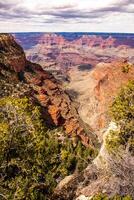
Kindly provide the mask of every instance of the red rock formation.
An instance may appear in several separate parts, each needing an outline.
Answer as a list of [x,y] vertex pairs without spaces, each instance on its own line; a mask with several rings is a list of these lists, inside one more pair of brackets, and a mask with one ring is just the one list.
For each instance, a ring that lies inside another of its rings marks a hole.
[[60,35],[55,34],[51,33],[50,34],[48,33],[49,34],[44,34],[39,40],[39,44],[44,44],[45,46],[58,45],[62,45],[66,43],[66,40],[64,39],[65,38]]
[[[53,76],[47,72],[46,72],[38,65],[33,64],[29,62],[26,68],[26,73],[24,70],[24,75],[25,79],[29,84],[33,85],[36,95],[35,95],[38,100],[39,103],[45,108],[45,112],[47,112],[46,117],[44,114],[44,118],[48,121],[49,124],[57,126],[61,126],[62,125],[65,129],[66,133],[70,135],[70,136],[76,134],[82,141],[84,145],[88,145],[89,143],[89,138],[85,135],[84,130],[81,126],[79,121],[78,118],[76,110],[68,96],[63,92],[61,87],[59,83],[55,80]],[[29,71],[34,70],[34,76],[37,79],[33,78],[32,79],[33,74]],[[48,120],[50,116],[51,120]],[[38,81],[36,80],[40,80],[40,82]],[[39,85],[36,87],[34,86]]]
[[93,36],[88,35],[84,35],[78,39],[74,41],[73,42],[73,43],[81,46],[85,45],[86,46],[94,47],[98,46],[102,48],[113,47],[115,42],[115,39],[110,36],[108,38],[104,39],[100,36],[93,35]]
[[55,124],[55,125],[59,125],[60,123],[60,111],[59,107],[54,105],[50,105],[48,108],[48,112],[51,116],[53,121]]
[[133,80],[134,78],[134,66],[132,65],[131,64],[128,72],[123,72],[123,67],[127,65],[130,65],[124,60],[121,61],[117,61],[107,64],[102,64],[102,66],[95,69],[92,74],[93,79],[95,79],[96,85],[93,92],[97,102],[96,113],[98,113],[96,124],[98,127],[98,129],[104,128],[106,126],[107,122],[107,111],[112,102],[114,98],[117,94],[122,86],[128,82],[129,80]]
[[[6,34],[1,34],[0,37],[0,50],[2,50],[3,54],[1,54],[0,61],[2,63],[3,63],[12,70],[16,72],[19,72],[24,70],[26,63],[25,55],[22,48],[14,41],[13,36]],[[16,54],[13,53],[16,52]],[[10,46],[10,50],[9,48]]]
[[[27,58],[33,62],[35,62],[39,64],[45,69],[49,70],[53,73],[55,77],[60,79],[61,80],[65,80],[67,77],[67,73],[70,68],[72,68],[78,65],[81,65],[90,64],[93,68],[97,63],[102,62],[110,62],[120,57],[124,57],[125,58],[129,56],[129,62],[133,62],[134,59],[133,54],[133,48],[130,47],[132,46],[126,46],[127,42],[125,42],[122,35],[121,38],[120,38],[116,36],[111,36],[107,37],[96,35],[83,35],[80,37],[73,40],[68,40],[62,35],[50,33],[48,34],[42,34],[41,38],[38,40],[37,45],[34,45],[26,51]],[[133,40],[131,37],[130,39],[133,44]],[[126,35],[126,39],[128,42],[128,39]],[[117,41],[119,41],[119,45],[118,46]],[[124,46],[119,46],[122,45],[125,44]],[[123,38],[123,42],[121,42],[122,40]]]
[[78,119],[78,116],[76,110],[71,101],[67,95],[62,89],[60,85],[53,76],[49,73],[43,70],[41,66],[30,62],[25,59],[25,56],[23,51],[21,47],[14,41],[13,37],[10,36],[6,34],[1,34],[0,37],[0,47],[2,48],[2,52],[0,52],[0,63],[2,63],[2,69],[6,71],[10,70],[11,71],[17,72],[16,75],[17,76],[21,74],[21,80],[25,81],[32,89],[33,87],[33,92],[32,96],[42,107],[42,111],[43,117],[50,127],[51,126],[63,126],[68,134],[74,134],[81,138],[82,141],[84,145],[88,145],[89,140],[88,140],[83,128]]
[[63,36],[51,33],[49,34],[45,34],[40,38],[38,43],[43,45],[43,44],[47,46],[51,46],[56,45],[60,46],[61,44],[62,46],[64,45],[71,48],[72,46],[77,45],[83,46],[84,45],[92,47],[97,46],[104,47],[102,48],[110,47],[114,46],[116,39],[112,38],[112,36],[107,37],[109,38],[104,39],[100,36],[92,35],[94,36],[88,35],[83,35],[79,38],[72,41],[70,41],[66,40]]

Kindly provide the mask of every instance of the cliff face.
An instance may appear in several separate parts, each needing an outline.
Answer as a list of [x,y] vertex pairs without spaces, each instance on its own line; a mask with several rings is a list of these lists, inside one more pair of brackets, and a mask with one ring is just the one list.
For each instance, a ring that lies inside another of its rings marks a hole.
[[84,145],[89,145],[89,138],[86,136],[83,128],[79,121],[78,115],[76,110],[66,93],[62,89],[60,85],[53,76],[49,73],[43,70],[41,66],[30,62],[26,60],[25,55],[21,47],[14,41],[13,37],[7,34],[1,34],[0,37],[0,74],[5,77],[12,82],[15,81],[19,83],[21,81],[30,86],[32,90],[31,94],[34,100],[42,106],[42,110],[43,116],[46,121],[48,126],[63,126],[68,135],[74,134],[78,136],[82,141]]
[[109,121],[108,114],[109,107],[113,101],[120,88],[130,80],[133,80],[134,76],[134,66],[126,61],[125,60],[121,60],[119,61],[115,61],[111,63],[99,63],[96,67],[91,70],[82,71],[77,68],[70,71],[70,78],[71,76],[70,82],[68,86],[68,92],[72,91],[72,93],[76,93],[76,97],[75,99],[79,104],[79,114],[83,121],[90,125],[98,134],[99,138],[101,135],[101,130],[107,126]]
[[26,60],[25,55],[22,48],[16,43],[11,35],[5,34],[1,34],[0,37],[0,63],[5,65],[5,66],[11,70],[13,70],[15,72],[19,72],[24,70],[26,64]]
[[56,45],[62,45],[67,43],[68,42],[64,39],[65,38],[61,36],[56,34],[50,34],[52,33],[48,34],[45,34],[40,38],[38,42],[39,44],[43,44],[47,46],[53,45],[51,46]]
[[75,41],[73,42],[79,45],[84,45],[92,47],[100,46],[98,47],[103,48],[114,47],[115,45],[115,43],[116,39],[111,37],[110,35],[108,38],[104,39],[100,36],[94,36],[96,35],[92,36],[84,35]]
[[63,36],[55,34],[51,34],[51,33],[49,34],[45,34],[40,38],[38,42],[39,44],[43,44],[47,46],[60,45],[67,45],[65,46],[77,45],[84,46],[82,45],[93,47],[98,46],[102,48],[113,47],[115,46],[116,39],[111,37],[110,35],[109,37],[105,39],[100,36],[94,36],[96,35],[91,36],[87,35],[84,35],[77,39],[72,40],[74,41],[69,41],[64,38]]
[[131,34],[129,35],[120,34],[116,35],[108,34],[109,35],[103,34],[101,33],[100,35],[96,34],[92,35],[75,33],[60,34],[54,33],[16,33],[14,35],[17,41],[23,46],[24,46],[24,49],[28,49],[37,44],[43,44],[47,46],[66,45],[66,46],[73,45],[87,46],[94,47],[99,46],[97,47],[105,48],[123,46],[121,45],[129,46],[133,48],[134,46],[133,40],[133,36]]

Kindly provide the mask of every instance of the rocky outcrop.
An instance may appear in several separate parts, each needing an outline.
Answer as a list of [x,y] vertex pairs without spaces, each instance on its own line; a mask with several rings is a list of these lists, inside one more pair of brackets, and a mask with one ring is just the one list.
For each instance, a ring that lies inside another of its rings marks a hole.
[[[126,62],[128,61],[124,60],[121,60],[123,61],[114,62],[107,64],[103,64],[96,68],[93,72],[91,76],[92,76],[96,83],[96,86],[95,86],[93,91],[95,99],[97,103],[97,105],[94,111],[94,112],[98,113],[98,117],[96,118],[98,127],[98,130],[103,128],[107,125],[108,121],[108,114],[107,114],[109,107],[114,99],[114,98],[122,86],[126,84],[129,80],[133,80],[134,74],[134,66]],[[122,70],[126,67],[128,67],[129,68],[127,72],[125,72]]]
[[[25,55],[21,47],[14,41],[13,37],[7,34],[0,34],[0,70],[1,74],[7,78],[12,80],[11,76],[15,76],[17,81],[22,81],[29,85],[32,89],[32,95],[36,102],[42,106],[42,114],[48,126],[64,126],[65,130],[68,135],[74,134],[78,136],[82,141],[84,145],[89,145],[89,139],[79,121],[77,112],[70,99],[67,95],[62,89],[59,82],[57,82],[55,78],[49,73],[43,70],[41,66],[30,62],[26,60]],[[7,73],[10,72],[10,75]]]
[[[80,121],[79,123],[77,112],[70,99],[64,92],[59,84],[52,75],[47,72],[46,72],[38,65],[28,63],[26,71],[24,73],[24,77],[26,81],[27,82],[31,85],[32,85],[36,94],[37,95],[35,95],[41,105],[43,106],[44,110],[44,118],[46,115],[46,121],[47,121],[49,125],[62,126],[64,126],[66,133],[71,136],[72,133],[74,133],[79,137],[80,137],[85,145],[88,145],[89,139],[85,134],[83,128],[81,128]],[[33,75],[30,71],[34,71],[34,75]]]
[[92,47],[96,47],[96,46],[101,48],[105,48],[114,47],[115,45],[115,43],[116,39],[115,39],[110,36],[109,37],[105,39],[100,36],[92,35],[94,36],[84,35],[75,41],[73,42],[76,44],[83,46],[83,45]]
[[44,34],[39,40],[39,44],[44,44],[45,46],[62,45],[66,43],[67,41],[63,38],[65,37],[63,37],[60,35],[59,35],[52,33],[46,33],[48,34]]
[[0,63],[3,64],[11,70],[16,71],[14,72],[19,72],[24,70],[26,64],[26,60],[25,55],[22,48],[17,44],[13,38],[13,36],[6,34],[1,34],[0,37]]

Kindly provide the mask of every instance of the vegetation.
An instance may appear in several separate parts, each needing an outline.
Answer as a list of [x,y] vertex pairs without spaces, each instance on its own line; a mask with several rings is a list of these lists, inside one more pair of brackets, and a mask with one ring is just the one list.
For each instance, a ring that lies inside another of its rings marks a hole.
[[82,145],[80,141],[74,145],[71,139],[67,138],[64,134],[62,130],[58,129],[54,130],[48,130],[45,125],[44,121],[41,119],[40,108],[32,105],[26,97],[20,98],[10,97],[4,97],[0,99],[0,199],[30,200],[35,200],[48,199],[57,183],[65,176],[75,171],[79,171],[86,167],[91,158],[95,155],[94,150],[90,148],[86,148]]
[[128,147],[131,153],[134,153],[134,81],[130,81],[127,86],[122,89],[119,94],[117,98],[115,99],[111,108],[111,114],[113,119],[116,123],[118,125],[119,129],[118,131],[111,131],[109,135],[107,136],[106,141],[106,146],[109,152],[115,152],[115,149],[117,152],[117,149],[121,148],[126,149],[124,148]]
[[129,195],[125,196],[115,195],[117,196],[111,197],[111,198],[104,194],[100,194],[102,193],[99,194],[94,196],[91,200],[132,200],[132,199]]
[[128,73],[131,67],[131,65],[127,63],[128,64],[124,64],[122,68],[122,72],[124,73]]

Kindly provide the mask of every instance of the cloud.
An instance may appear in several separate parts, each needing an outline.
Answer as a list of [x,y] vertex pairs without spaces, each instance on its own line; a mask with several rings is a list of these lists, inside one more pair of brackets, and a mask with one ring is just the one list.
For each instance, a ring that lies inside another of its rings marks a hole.
[[96,19],[98,18],[99,19],[101,18],[102,19],[110,14],[115,13],[132,13],[134,12],[134,8],[132,7],[128,7],[134,2],[131,0],[126,0],[124,3],[124,0],[119,0],[117,3],[117,1],[107,6],[96,9],[80,9],[73,5],[64,6],[60,7],[55,7],[47,10],[45,8],[38,12],[36,14],[40,16],[46,16],[44,15],[51,16],[56,19],[58,18],[62,19],[75,20],[77,19],[79,21],[85,19],[85,20]]
[[0,10],[3,10],[1,9],[6,10],[8,9],[9,10],[15,6],[21,3],[21,1],[19,0],[11,0],[13,1],[7,0],[2,1],[4,2],[0,2]]
[[[21,5],[19,5],[20,1],[15,1],[16,0],[12,1],[12,3],[8,1],[3,2],[5,3],[0,3],[0,16],[4,18],[6,17],[7,18],[32,18],[36,17],[49,16],[54,18],[69,19],[81,19],[85,18],[86,19],[95,18],[99,18],[107,15],[110,13],[116,12],[121,13],[132,13],[134,12],[134,8],[130,8],[129,5],[133,3],[133,0],[129,0],[123,1],[125,0],[119,0],[119,1],[107,6],[96,9],[81,9],[76,6],[78,5],[72,4],[66,4],[61,6],[57,6],[49,8],[45,7],[42,5],[41,5],[35,10],[31,10]],[[10,14],[9,12],[10,9]]]
[[[66,3],[57,4],[58,5],[51,3],[50,5],[46,4],[41,1],[36,2],[38,1],[33,0],[34,3],[36,3],[35,6],[29,6],[27,4],[28,1],[31,1],[31,5],[32,5],[32,1],[30,0],[14,0],[10,1],[8,0],[3,1],[5,2],[0,2],[0,21],[1,23],[6,21],[15,23],[20,22],[23,26],[23,22],[31,22],[34,26],[37,25],[37,26],[45,24],[62,24],[66,23],[70,24],[75,23],[94,23],[99,24],[97,23],[102,23],[111,17],[111,20],[113,15],[113,14],[117,13],[119,15],[127,15],[128,18],[132,18],[132,17],[134,10],[134,0],[104,0],[105,4],[103,2],[103,5],[98,3],[97,2],[101,2],[101,0],[96,1],[96,9],[88,3],[93,1],[92,0],[71,0],[73,1],[68,0]],[[58,1],[58,0],[51,0],[51,2],[59,2]],[[82,5],[82,1],[84,6],[80,6]],[[120,21],[121,24],[124,21]],[[87,5],[86,3],[88,1]],[[69,4],[68,1],[70,2]],[[122,19],[117,19],[120,20]]]
[[114,3],[108,6],[101,8],[93,10],[92,13],[98,13],[102,12],[100,13],[105,13],[105,14],[114,12],[123,13],[132,13],[134,12],[134,8],[131,8],[131,10],[129,6],[132,4],[134,4],[134,1],[132,0],[127,0],[125,1],[121,0],[119,1]]
[[0,2],[0,9],[7,10],[5,9],[10,9],[10,8],[12,4],[8,4],[5,2]]

